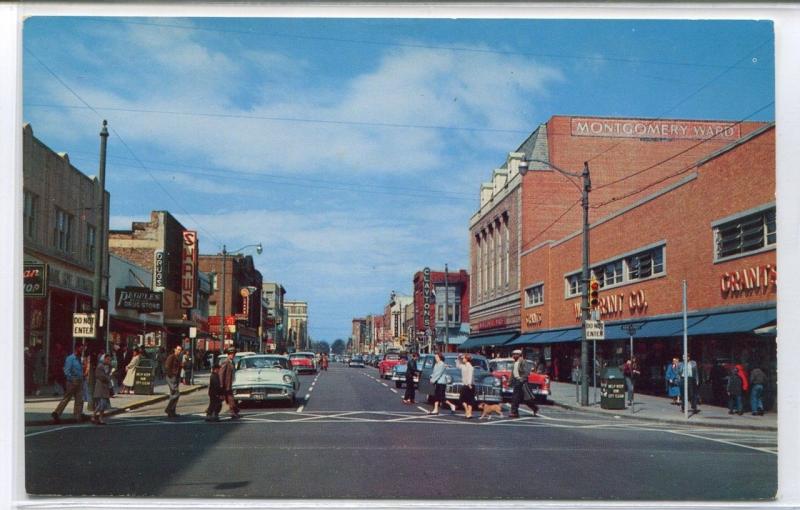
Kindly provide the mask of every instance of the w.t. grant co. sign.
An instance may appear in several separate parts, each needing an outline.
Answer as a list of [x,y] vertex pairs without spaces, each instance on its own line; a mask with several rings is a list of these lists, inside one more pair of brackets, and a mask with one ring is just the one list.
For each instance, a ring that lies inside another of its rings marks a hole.
[[713,138],[714,140],[731,141],[739,139],[741,135],[740,125],[730,122],[694,121],[680,120],[636,119],[571,118],[571,135],[577,136],[623,138],[687,139],[703,140]]

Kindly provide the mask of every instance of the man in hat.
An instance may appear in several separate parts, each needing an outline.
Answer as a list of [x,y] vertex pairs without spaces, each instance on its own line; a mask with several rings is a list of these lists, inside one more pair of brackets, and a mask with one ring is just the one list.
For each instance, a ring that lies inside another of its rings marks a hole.
[[519,415],[518,411],[520,403],[525,402],[533,411],[535,417],[538,412],[538,407],[530,398],[526,398],[523,387],[527,382],[531,369],[529,364],[522,356],[522,351],[517,349],[512,352],[512,357],[514,361],[512,369],[511,380],[513,391],[511,406],[509,417],[518,419]]
[[239,419],[239,409],[233,396],[232,386],[235,374],[234,357],[236,353],[236,349],[232,347],[226,350],[227,357],[221,361],[219,375],[221,390],[228,407],[232,419]]
[[179,389],[181,365],[181,356],[182,346],[179,344],[174,347],[173,351],[166,359],[164,365],[166,382],[169,388],[169,400],[165,412],[169,418],[173,418],[177,417],[176,408],[180,394]]

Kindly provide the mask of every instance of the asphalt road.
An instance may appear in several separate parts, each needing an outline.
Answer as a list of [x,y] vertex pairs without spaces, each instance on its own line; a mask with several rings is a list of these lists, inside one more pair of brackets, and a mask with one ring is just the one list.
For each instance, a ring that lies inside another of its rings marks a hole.
[[244,407],[241,421],[203,422],[207,398],[204,391],[182,396],[178,405],[179,419],[167,420],[161,403],[113,417],[109,426],[80,425],[29,427],[26,431],[26,489],[34,495],[235,498],[334,498],[598,500],[652,500],[729,501],[770,499],[777,491],[776,433],[655,425],[543,406],[540,418],[527,415],[519,419],[463,420],[463,414],[431,416],[424,413],[430,406],[401,404],[402,389],[395,391],[393,382],[377,380],[377,370],[333,364],[327,372],[301,376],[300,401],[292,406],[273,403]]

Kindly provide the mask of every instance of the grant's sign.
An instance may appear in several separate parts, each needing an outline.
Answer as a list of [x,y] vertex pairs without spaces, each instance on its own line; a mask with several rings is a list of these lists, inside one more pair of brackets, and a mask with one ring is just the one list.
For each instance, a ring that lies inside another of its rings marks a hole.
[[730,122],[694,121],[676,120],[639,119],[571,118],[571,136],[626,138],[677,139],[703,140],[710,139],[725,141],[734,141],[741,137],[740,125]]
[[198,258],[197,235],[196,231],[183,231],[183,247],[181,263],[181,308],[194,309],[197,280],[197,262]]

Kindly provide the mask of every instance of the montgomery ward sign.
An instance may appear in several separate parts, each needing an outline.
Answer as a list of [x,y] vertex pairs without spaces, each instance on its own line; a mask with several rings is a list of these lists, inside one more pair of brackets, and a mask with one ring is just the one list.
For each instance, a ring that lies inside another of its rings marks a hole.
[[196,231],[183,231],[183,248],[181,264],[181,308],[194,308],[195,304],[195,300],[197,276],[197,261],[198,257],[197,244],[197,235]]
[[712,139],[726,141],[734,141],[741,137],[740,125],[730,122],[691,121],[677,120],[639,119],[571,118],[571,136],[626,138],[688,139],[699,140]]
[[161,312],[163,308],[163,293],[159,292],[153,291],[146,287],[126,287],[121,289],[117,288],[115,292],[115,307],[119,309],[131,309],[143,313],[148,313]]

